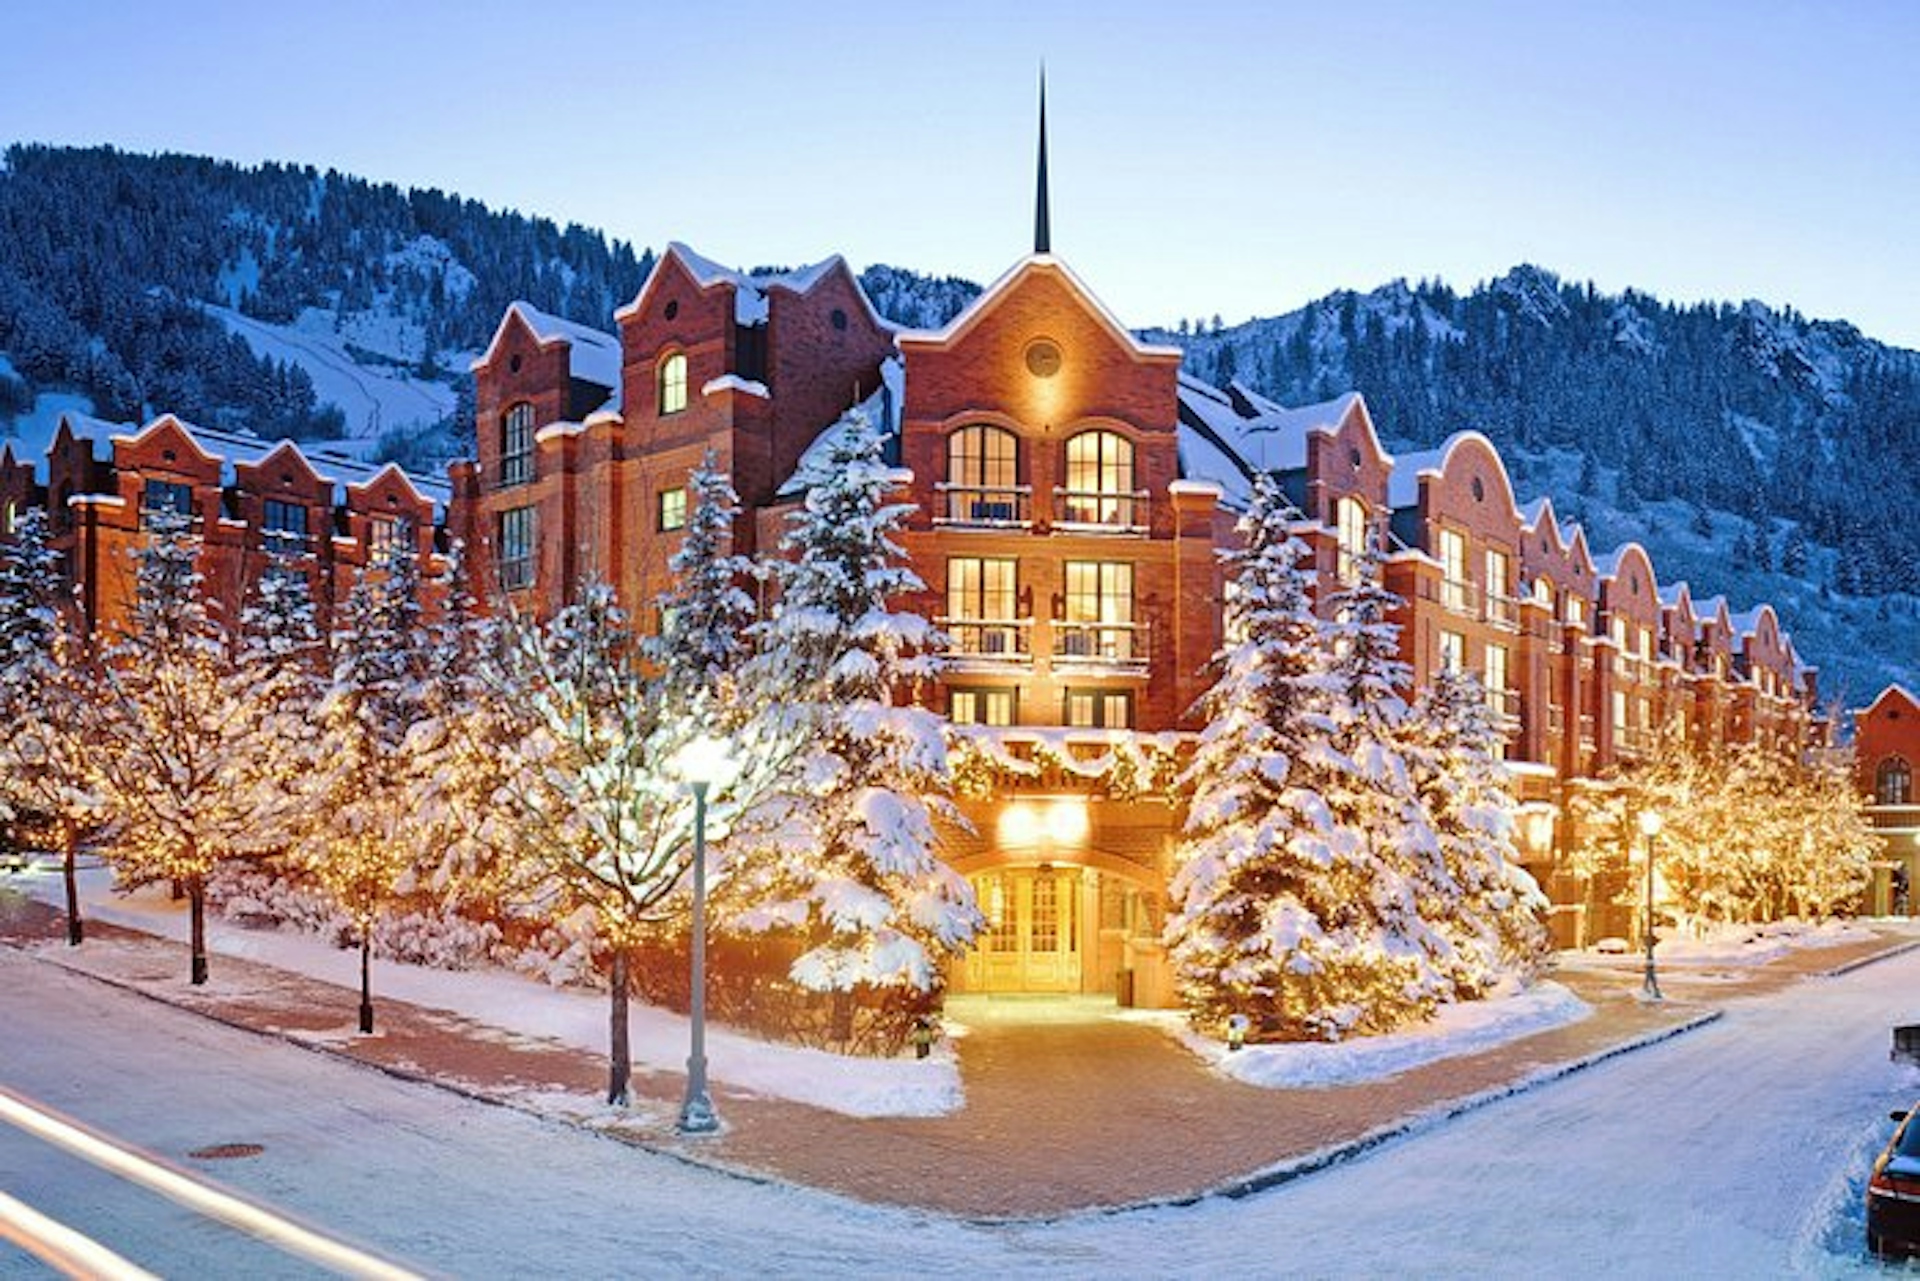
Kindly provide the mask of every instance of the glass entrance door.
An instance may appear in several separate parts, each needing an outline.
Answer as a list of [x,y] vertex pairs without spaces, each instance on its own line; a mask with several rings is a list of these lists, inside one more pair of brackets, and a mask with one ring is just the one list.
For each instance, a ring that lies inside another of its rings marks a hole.
[[970,879],[988,925],[968,959],[968,988],[977,991],[1022,992],[1076,992],[1082,980],[1077,869],[1013,868],[977,875]]

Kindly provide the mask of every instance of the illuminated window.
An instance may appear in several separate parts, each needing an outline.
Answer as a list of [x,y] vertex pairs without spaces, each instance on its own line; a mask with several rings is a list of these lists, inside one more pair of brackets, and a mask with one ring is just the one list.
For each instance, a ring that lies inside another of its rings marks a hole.
[[1015,691],[1009,688],[966,688],[952,690],[950,695],[949,718],[954,724],[973,724],[991,726],[1010,726],[1014,723]]
[[402,521],[387,517],[375,516],[369,519],[368,534],[368,564],[376,566],[385,566],[392,562],[398,551],[402,534]]
[[496,568],[501,589],[507,591],[521,590],[533,585],[535,570],[535,509],[529,506],[502,511],[497,516]]
[[1063,720],[1067,726],[1077,728],[1130,728],[1132,724],[1132,696],[1130,692],[1093,689],[1069,689],[1065,695]]
[[1485,589],[1490,596],[1504,597],[1509,595],[1510,559],[1506,552],[1490,549],[1485,552]]
[[302,505],[267,498],[264,505],[263,538],[269,553],[288,555],[298,554],[306,551],[308,535],[308,508]]
[[949,436],[948,459],[948,519],[967,522],[996,522],[1024,520],[1017,483],[1018,440],[1012,432],[994,426],[976,425],[962,428]]
[[1011,558],[975,558],[955,557],[948,560],[947,620],[945,624],[955,653],[981,655],[1014,655],[1021,651],[1021,630],[1017,623],[1017,561]]
[[1460,633],[1442,629],[1438,633],[1440,666],[1443,671],[1461,671],[1464,667],[1464,636]]
[[14,502],[9,501],[5,506],[4,519],[4,532],[10,535],[16,531],[18,518],[17,508]]
[[676,352],[668,355],[660,362],[658,373],[658,411],[662,416],[678,413],[686,409],[688,401],[688,372],[686,355]]
[[661,491],[658,496],[658,528],[662,531],[680,530],[687,525],[688,505],[687,490],[682,486]]
[[1067,442],[1067,467],[1061,519],[1068,523],[1121,526],[1136,525],[1133,443],[1114,432],[1096,429],[1076,436]]
[[533,479],[535,438],[533,405],[523,402],[513,406],[508,410],[502,423],[501,444],[500,485],[507,486],[525,484]]
[[1585,601],[1580,597],[1569,593],[1566,598],[1566,605],[1565,622],[1584,628],[1586,621],[1586,610]]
[[1485,685],[1489,703],[1495,712],[1504,714],[1508,710],[1509,652],[1506,646],[1491,643],[1486,646],[1485,657]]
[[1058,655],[1073,658],[1104,659],[1125,661],[1136,657],[1135,632],[1133,621],[1133,565],[1124,562],[1067,561],[1066,568],[1065,616],[1056,626]]
[[1467,550],[1465,536],[1458,531],[1443,529],[1438,532],[1438,549],[1443,571],[1442,603],[1445,608],[1457,612],[1465,612],[1469,609],[1470,591],[1466,567]]
[[1360,562],[1366,550],[1367,528],[1367,512],[1363,503],[1351,496],[1341,496],[1335,503],[1337,546],[1336,574],[1341,582],[1350,586],[1359,580]]
[[1624,691],[1616,689],[1612,693],[1611,701],[1612,707],[1612,721],[1617,737],[1624,734],[1628,726],[1628,705],[1627,696]]
[[1912,771],[1907,761],[1899,756],[1885,758],[1877,767],[1875,792],[1877,805],[1912,805]]

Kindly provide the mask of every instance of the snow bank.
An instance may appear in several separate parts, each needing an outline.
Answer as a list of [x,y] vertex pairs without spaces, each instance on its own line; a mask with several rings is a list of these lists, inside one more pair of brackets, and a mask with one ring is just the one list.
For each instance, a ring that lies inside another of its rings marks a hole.
[[[939,1046],[928,1060],[858,1058],[767,1042],[710,1022],[707,1035],[709,1075],[718,1085],[742,1092],[792,1101],[852,1116],[936,1116],[957,1110],[964,1100],[952,1051]],[[601,1055],[606,1051],[608,1006],[603,993],[555,989],[538,980],[493,969],[447,972],[376,959],[373,963],[373,996],[448,1011],[512,1035],[545,1038]],[[207,929],[211,953],[254,961],[358,992],[357,953],[339,950],[309,935],[243,928],[210,915]],[[82,872],[83,912],[87,917],[177,941],[188,938],[187,903],[170,901],[158,888],[116,896],[107,870]],[[633,1064],[637,1070],[683,1071],[689,1044],[689,1025],[686,1016],[636,1002],[630,1007]],[[58,871],[38,870],[12,882],[56,907],[64,902]]]
[[[1844,920],[1813,923],[1792,920],[1762,925],[1719,925],[1695,937],[1661,937],[1654,953],[1658,965],[1719,966],[1758,966],[1774,961],[1796,949],[1834,947],[1868,941],[1875,937],[1872,931]],[[1621,965],[1643,965],[1644,953],[1619,940],[1606,952],[1592,949],[1580,955],[1582,960],[1613,961]]]
[[1188,1029],[1183,1020],[1167,1026],[1189,1049],[1223,1074],[1244,1083],[1267,1088],[1331,1087],[1379,1080],[1440,1060],[1481,1051],[1589,1017],[1593,1010],[1561,984],[1546,981],[1513,995],[1443,1006],[1429,1023],[1408,1031],[1333,1043],[1297,1043],[1249,1046],[1235,1052]]

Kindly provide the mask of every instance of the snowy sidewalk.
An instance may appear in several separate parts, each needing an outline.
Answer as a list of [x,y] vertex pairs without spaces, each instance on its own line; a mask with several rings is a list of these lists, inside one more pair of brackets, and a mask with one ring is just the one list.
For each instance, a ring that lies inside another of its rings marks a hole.
[[606,1070],[599,1055],[418,1005],[380,999],[378,1035],[353,1035],[353,992],[253,961],[218,956],[206,988],[188,987],[184,950],[179,943],[99,924],[80,950],[59,945],[57,913],[17,900],[0,914],[0,938],[56,964],[228,1023],[441,1086],[741,1173],[821,1187],[867,1199],[979,1218],[1046,1217],[1092,1207],[1181,1200],[1272,1183],[1713,1017],[1720,1001],[1765,992],[1909,943],[1912,936],[1883,928],[1862,942],[1791,954],[1731,977],[1711,973],[1663,976],[1672,999],[1653,1007],[1637,1002],[1638,974],[1627,969],[1570,965],[1555,976],[1595,1009],[1591,1017],[1484,1051],[1435,1062],[1374,1083],[1307,1089],[1258,1089],[1213,1073],[1150,1022],[1120,1016],[1056,1023],[1023,1019],[1021,1002],[973,999],[965,1005],[970,1032],[956,1043],[967,1104],[951,1116],[865,1118],[719,1089],[715,1101],[729,1128],[718,1138],[684,1142],[671,1129],[683,1082],[677,1072],[637,1072],[634,1107],[619,1111],[599,1104]]

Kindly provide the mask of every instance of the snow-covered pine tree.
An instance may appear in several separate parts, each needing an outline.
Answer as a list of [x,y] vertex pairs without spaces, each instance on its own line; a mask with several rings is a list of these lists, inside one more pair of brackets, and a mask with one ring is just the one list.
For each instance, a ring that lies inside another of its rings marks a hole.
[[1461,892],[1445,866],[1438,838],[1416,792],[1407,754],[1413,745],[1406,700],[1412,669],[1399,657],[1398,628],[1388,616],[1401,602],[1381,582],[1383,558],[1376,536],[1361,557],[1355,579],[1327,600],[1329,760],[1331,767],[1322,792],[1340,832],[1331,853],[1353,877],[1356,896],[1341,924],[1351,989],[1315,1015],[1316,1027],[1331,1040],[1353,1032],[1383,1032],[1426,1016],[1452,993],[1450,946],[1438,923],[1457,916]]
[[1519,865],[1513,839],[1515,804],[1509,774],[1499,754],[1500,733],[1480,679],[1463,669],[1443,668],[1417,700],[1412,718],[1427,740],[1414,758],[1418,788],[1440,844],[1442,859],[1460,895],[1457,911],[1439,923],[1452,945],[1454,999],[1471,999],[1484,995],[1508,978],[1527,983],[1535,977],[1550,945],[1542,918],[1548,902],[1530,875]]
[[659,669],[666,697],[710,716],[730,718],[733,711],[746,711],[728,694],[750,650],[750,630],[757,614],[754,599],[740,584],[753,572],[748,558],[730,553],[734,524],[739,514],[738,496],[711,449],[690,477],[691,509],[682,544],[669,561],[675,585],[659,599],[662,621],[660,635],[648,644],[648,655]]
[[258,704],[244,697],[236,682],[228,638],[209,613],[196,563],[201,545],[184,515],[148,512],[149,531],[136,550],[136,591],[129,632],[105,652],[95,724],[98,749],[91,757],[110,832],[104,848],[123,885],[168,880],[185,889],[191,912],[191,983],[203,984],[207,977],[205,918],[207,876],[224,860],[265,856],[273,849],[279,833],[261,821],[253,782],[258,761],[270,750]]
[[941,959],[966,948],[983,924],[970,887],[937,855],[935,822],[952,811],[950,767],[940,719],[920,707],[894,705],[896,690],[931,671],[934,634],[926,619],[890,608],[892,598],[921,588],[893,537],[911,508],[886,501],[899,479],[883,459],[883,437],[858,409],[835,425],[811,474],[805,504],[791,516],[782,559],[773,567],[782,592],[771,618],[756,627],[758,649],[749,681],[759,703],[796,709],[807,735],[799,766],[784,791],[762,808],[734,883],[737,927],[794,931],[803,945],[790,974],[801,987],[836,994],[831,1037],[844,1045],[853,1037],[854,996],[862,989],[901,989],[930,994],[943,984]]
[[77,891],[76,858],[80,845],[98,819],[88,763],[91,683],[84,673],[79,637],[73,635],[66,580],[49,542],[46,512],[36,508],[18,514],[10,541],[0,542],[0,721],[10,728],[0,747],[0,801],[10,802],[16,829],[44,826],[62,857],[69,945],[78,945],[85,938]]
[[1317,784],[1325,776],[1322,624],[1313,610],[1308,551],[1288,527],[1294,513],[1275,482],[1262,476],[1239,528],[1245,546],[1222,555],[1230,577],[1225,606],[1226,641],[1214,660],[1218,678],[1201,703],[1208,724],[1181,784],[1191,792],[1171,890],[1175,910],[1165,931],[1189,1016],[1197,1028],[1219,1036],[1232,1016],[1246,1018],[1251,1040],[1301,1040],[1324,1034],[1317,1012],[1340,1004],[1348,980],[1343,925],[1356,886],[1333,852],[1339,844]]
[[297,863],[312,876],[354,922],[359,944],[361,980],[360,1031],[373,1031],[370,963],[373,928],[412,870],[416,828],[407,740],[414,722],[421,717],[431,658],[422,599],[422,578],[415,531],[404,521],[386,557],[360,568],[333,632],[329,685],[314,712],[322,748],[307,781],[308,819],[292,849]]

